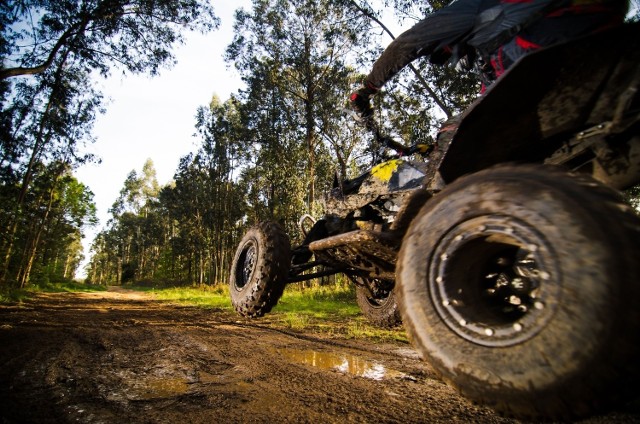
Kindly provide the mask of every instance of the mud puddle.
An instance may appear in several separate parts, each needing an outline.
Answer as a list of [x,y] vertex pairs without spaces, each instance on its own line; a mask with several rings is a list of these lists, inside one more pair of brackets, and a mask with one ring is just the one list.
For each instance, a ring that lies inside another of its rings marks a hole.
[[189,389],[189,381],[185,378],[174,377],[172,378],[148,378],[141,380],[124,382],[126,387],[123,391],[127,399],[132,400],[148,400],[169,398],[182,395],[187,393]]
[[307,349],[300,349],[282,348],[277,350],[277,353],[290,362],[306,365],[327,371],[333,371],[378,381],[389,379],[413,379],[406,374],[396,370],[389,368],[383,364],[367,360],[352,354],[327,352]]

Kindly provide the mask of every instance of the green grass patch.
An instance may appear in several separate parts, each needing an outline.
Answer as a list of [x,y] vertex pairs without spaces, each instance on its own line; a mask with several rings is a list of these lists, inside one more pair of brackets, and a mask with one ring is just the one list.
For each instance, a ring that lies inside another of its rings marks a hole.
[[19,303],[24,301],[29,298],[34,296],[35,293],[49,293],[72,292],[89,292],[106,291],[108,287],[96,285],[88,285],[73,281],[63,281],[65,282],[47,283],[30,285],[25,288],[1,287],[0,290],[0,304]]
[[232,307],[227,285],[218,285],[210,287],[182,287],[160,288],[132,288],[154,294],[155,299],[167,301],[171,301],[207,308],[218,308],[232,310]]
[[27,290],[21,289],[17,289],[2,287],[0,290],[0,304],[5,304],[18,303],[23,301],[29,298],[33,294]]
[[322,333],[333,336],[357,339],[372,339],[378,341],[392,341],[409,342],[402,327],[391,329],[382,329],[370,324],[363,315],[356,301],[355,288],[352,284],[340,285],[304,287],[295,285],[287,287],[283,296],[271,313],[266,317],[273,325],[299,331]]
[[[301,284],[287,286],[282,297],[272,311],[264,317],[250,322],[262,325],[295,331],[316,333],[330,336],[381,341],[393,341],[408,342],[403,328],[383,329],[371,325],[362,314],[355,300],[355,287],[350,284],[305,287]],[[198,287],[141,287],[131,286],[130,289],[142,291],[153,294],[155,299],[174,302],[206,308],[218,308],[234,313],[230,300],[229,289],[227,285]],[[238,315],[238,319],[243,319]]]
[[281,299],[273,310],[274,313],[295,314],[300,314],[305,315],[311,318],[320,318],[337,319],[352,318],[360,315],[360,310],[355,301],[355,290],[353,286],[349,285],[316,286],[310,287],[305,287],[293,285],[287,287]]
[[[295,331],[316,333],[330,336],[381,341],[392,341],[409,342],[402,327],[391,329],[381,329],[370,324],[362,314],[355,300],[355,287],[349,284],[343,285],[317,286],[305,287],[301,284],[288,286],[275,308],[264,317],[250,322],[258,324]],[[153,294],[155,299],[174,302],[206,308],[217,308],[233,312],[228,285],[218,285],[199,287],[128,287],[133,289]]]
[[39,292],[55,293],[62,292],[99,292],[106,291],[108,287],[101,285],[89,285],[72,281],[68,282],[48,283],[45,284],[30,286],[28,291]]
[[409,343],[409,341],[403,327],[400,327],[388,329],[379,328],[370,324],[364,319],[356,320],[349,323],[346,329],[346,335],[348,338],[361,339],[371,339],[379,341],[397,341],[407,343]]

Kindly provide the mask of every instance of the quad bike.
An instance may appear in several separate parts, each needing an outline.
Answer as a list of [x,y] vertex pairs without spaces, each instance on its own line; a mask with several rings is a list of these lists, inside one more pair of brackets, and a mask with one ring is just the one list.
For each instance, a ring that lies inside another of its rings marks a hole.
[[522,59],[454,122],[442,131],[426,165],[402,160],[385,161],[357,180],[337,183],[327,203],[327,215],[311,226],[302,245],[291,249],[285,232],[276,223],[263,223],[249,230],[239,246],[233,262],[230,283],[232,302],[239,313],[247,317],[259,317],[274,307],[286,284],[341,272],[353,280],[365,302],[382,324],[394,322],[399,304],[402,321],[416,349],[447,381],[474,402],[487,405],[502,413],[524,419],[573,419],[604,411],[636,396],[640,367],[640,218],[617,191],[640,184],[640,26],[633,24],[530,54]]

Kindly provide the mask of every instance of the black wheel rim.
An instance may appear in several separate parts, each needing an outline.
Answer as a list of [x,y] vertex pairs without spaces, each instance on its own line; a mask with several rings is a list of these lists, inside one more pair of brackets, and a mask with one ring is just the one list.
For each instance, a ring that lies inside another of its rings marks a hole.
[[235,273],[235,288],[239,291],[243,289],[248,283],[250,281],[255,270],[257,260],[257,245],[254,240],[248,240],[243,246],[237,262]]
[[367,303],[373,308],[383,308],[389,303],[391,294],[394,287],[385,281],[376,279],[370,280],[361,279],[362,285],[367,286],[369,290],[364,290]]
[[374,308],[383,308],[389,303],[390,299],[391,291],[383,289],[378,289],[371,295],[366,296],[368,303]]
[[509,346],[523,342],[535,336],[550,322],[560,298],[560,276],[552,248],[543,235],[522,221],[512,217],[491,215],[476,217],[450,228],[435,248],[429,268],[428,285],[431,298],[438,314],[450,329],[463,338],[483,346]]

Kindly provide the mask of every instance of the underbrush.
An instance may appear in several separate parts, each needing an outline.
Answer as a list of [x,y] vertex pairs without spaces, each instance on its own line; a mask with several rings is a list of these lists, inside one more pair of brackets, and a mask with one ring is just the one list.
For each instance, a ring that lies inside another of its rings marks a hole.
[[17,289],[4,287],[0,287],[0,304],[5,304],[12,303],[21,302],[26,299],[31,295],[29,291],[22,289]]
[[29,291],[40,292],[97,292],[106,291],[108,287],[101,285],[91,285],[80,283],[73,281],[63,282],[51,283],[36,285],[29,287]]

